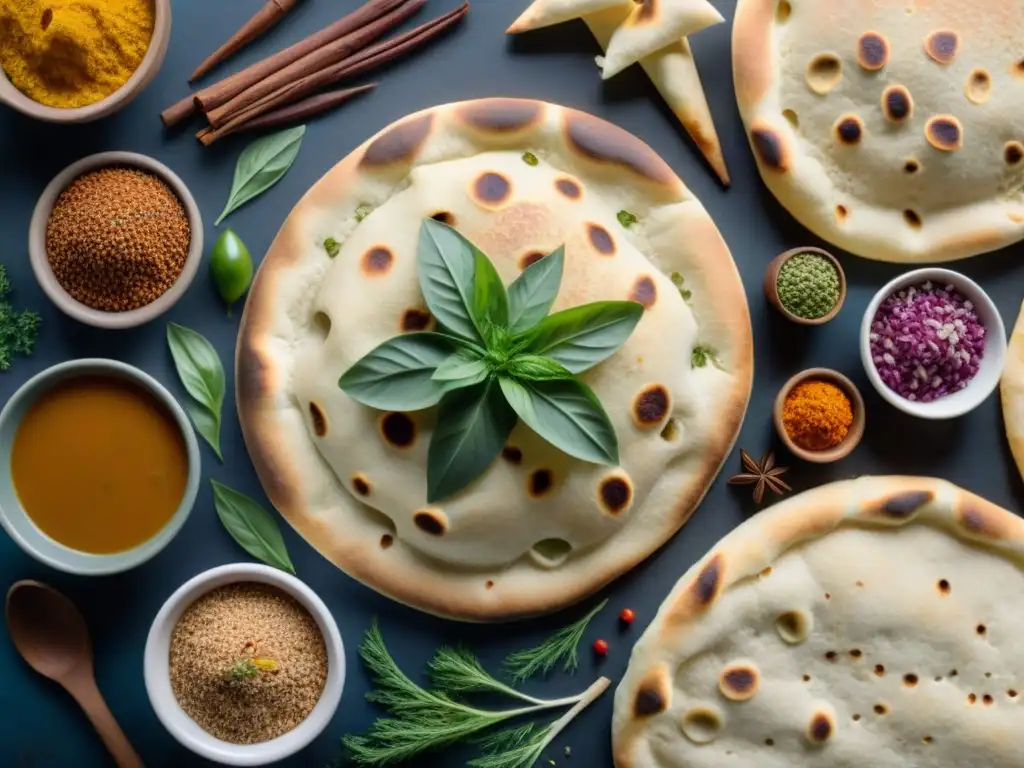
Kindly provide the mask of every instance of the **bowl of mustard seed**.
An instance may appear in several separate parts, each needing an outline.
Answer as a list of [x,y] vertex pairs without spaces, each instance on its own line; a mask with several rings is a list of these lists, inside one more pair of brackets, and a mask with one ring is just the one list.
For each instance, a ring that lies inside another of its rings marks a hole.
[[149,322],[170,309],[187,290],[197,271],[203,252],[203,225],[196,202],[180,178],[166,166],[147,156],[124,152],[110,152],[89,156],[69,166],[51,181],[36,204],[29,230],[29,254],[33,271],[44,292],[65,314],[85,324],[107,329],[130,328]]

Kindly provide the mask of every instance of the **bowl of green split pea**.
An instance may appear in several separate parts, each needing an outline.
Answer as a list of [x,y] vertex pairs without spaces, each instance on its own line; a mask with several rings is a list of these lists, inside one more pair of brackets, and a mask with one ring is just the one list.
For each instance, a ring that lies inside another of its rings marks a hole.
[[0,0],[0,101],[30,117],[47,122],[73,124],[93,121],[115,113],[134,99],[156,76],[166,56],[171,34],[171,0],[81,0],[58,2],[43,0]]
[[838,314],[846,297],[847,287],[844,273],[837,259],[825,250],[814,247],[800,247],[784,252],[771,261],[766,270],[764,282],[764,291],[768,299],[786,318],[795,323],[810,326],[825,324]]

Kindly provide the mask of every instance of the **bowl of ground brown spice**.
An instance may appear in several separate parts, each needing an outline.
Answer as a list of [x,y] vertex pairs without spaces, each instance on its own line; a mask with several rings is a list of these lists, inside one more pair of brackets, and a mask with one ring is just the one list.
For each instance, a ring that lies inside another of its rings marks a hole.
[[336,623],[322,600],[300,580],[279,570],[258,564],[231,564],[203,572],[175,591],[160,610],[149,633],[144,654],[145,682],[149,699],[160,721],[181,744],[202,757],[227,765],[263,765],[283,759],[303,749],[327,727],[339,704],[345,680],[345,651]]
[[203,229],[200,213],[193,197],[179,177],[157,160],[133,153],[113,152],[89,156],[69,166],[46,187],[35,209],[30,227],[29,244],[30,261],[37,279],[46,294],[66,314],[88,325],[110,329],[134,327],[154,319],[173,306],[188,288],[202,259]]

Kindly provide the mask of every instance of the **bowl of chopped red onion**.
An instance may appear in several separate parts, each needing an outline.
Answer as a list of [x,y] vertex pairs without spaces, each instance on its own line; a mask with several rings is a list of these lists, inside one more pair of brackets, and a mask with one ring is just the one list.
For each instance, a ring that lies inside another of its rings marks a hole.
[[946,419],[958,417],[974,409],[996,389],[1002,372],[1007,350],[1005,326],[994,303],[979,285],[965,276],[947,269],[926,268],[908,272],[885,285],[869,303],[861,327],[861,356],[869,380],[883,398],[898,409],[915,416],[928,419]]

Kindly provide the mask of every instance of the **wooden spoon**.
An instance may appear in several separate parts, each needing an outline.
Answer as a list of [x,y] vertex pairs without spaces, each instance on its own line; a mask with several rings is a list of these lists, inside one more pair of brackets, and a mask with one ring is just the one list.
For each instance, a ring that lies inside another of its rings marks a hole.
[[33,669],[63,686],[78,702],[95,727],[119,768],[142,768],[143,764],[108,708],[96,684],[90,638],[83,616],[68,598],[45,584],[33,581],[20,581],[11,586],[6,599],[6,617],[8,629],[17,650]]

